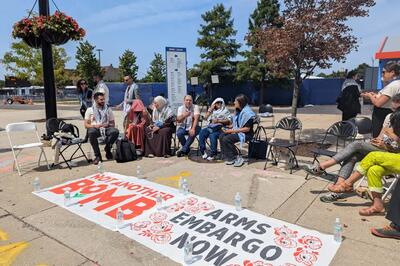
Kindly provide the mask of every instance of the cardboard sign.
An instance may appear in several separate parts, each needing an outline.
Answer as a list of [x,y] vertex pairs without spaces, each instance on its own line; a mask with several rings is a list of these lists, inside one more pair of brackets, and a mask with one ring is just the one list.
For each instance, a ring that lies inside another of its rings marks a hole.
[[[190,265],[266,266],[273,265],[303,265],[307,266],[316,265],[328,265],[334,256],[340,244],[334,241],[332,236],[313,231],[247,210],[236,211],[234,206],[229,205],[193,195],[181,195],[177,189],[164,186],[144,180],[112,173],[106,173],[102,176],[95,175],[69,182],[34,193],[38,196],[48,200],[70,211],[111,230],[116,230],[130,238],[179,263],[184,263],[184,245],[189,238],[193,244],[193,258]],[[72,197],[68,205],[64,204],[64,188],[70,188]],[[124,222],[119,224],[116,220],[116,214],[119,207],[124,213]],[[156,199],[159,194],[164,200],[161,206],[156,204]]]

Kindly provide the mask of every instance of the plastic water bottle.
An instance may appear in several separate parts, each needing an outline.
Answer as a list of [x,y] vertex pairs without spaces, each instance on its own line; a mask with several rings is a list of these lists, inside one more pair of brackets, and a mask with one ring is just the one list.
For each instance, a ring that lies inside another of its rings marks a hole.
[[104,167],[103,163],[100,161],[98,164],[97,169],[98,167],[98,172],[100,175],[104,175],[105,170]]
[[161,210],[163,207],[163,200],[160,194],[159,193],[156,197],[156,200],[157,210]]
[[179,187],[179,193],[183,194],[183,180],[184,180],[182,176],[180,176],[179,179],[179,185],[178,183]]
[[193,244],[191,240],[189,239],[185,242],[184,249],[184,262],[187,264],[191,264],[191,263],[193,259]]
[[67,206],[70,204],[71,196],[70,188],[64,188],[64,205]]
[[141,178],[142,177],[142,173],[141,166],[139,165],[137,165],[136,170],[136,176],[137,178]]
[[33,182],[33,190],[36,192],[40,190],[40,182],[39,177],[36,177]]
[[116,152],[117,148],[115,142],[112,146],[112,150],[113,158],[117,157],[116,156]]
[[334,240],[339,243],[342,242],[342,232],[343,230],[342,225],[339,218],[336,218],[334,225]]
[[94,161],[93,160],[92,152],[90,151],[88,151],[87,156],[88,161],[90,162]]
[[240,211],[242,210],[241,197],[239,192],[237,192],[234,198],[234,202],[236,211]]
[[189,189],[188,184],[186,179],[183,179],[182,184],[182,190],[184,195],[188,195],[189,191]]
[[117,230],[122,226],[124,219],[124,214],[121,208],[118,208],[116,216],[117,222],[116,228]]

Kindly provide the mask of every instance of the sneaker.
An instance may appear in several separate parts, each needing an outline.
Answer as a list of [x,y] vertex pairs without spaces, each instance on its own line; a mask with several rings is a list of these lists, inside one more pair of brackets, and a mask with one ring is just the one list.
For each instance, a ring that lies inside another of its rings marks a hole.
[[205,151],[202,156],[202,157],[204,160],[208,159],[209,156],[208,155]]
[[343,194],[341,193],[330,193],[325,195],[324,195],[320,197],[320,199],[322,202],[329,203],[334,202],[338,200],[343,198]]
[[209,161],[214,161],[215,159],[215,157],[213,156],[208,156],[206,159]]
[[236,159],[234,165],[234,167],[240,167],[244,165],[244,159],[241,157],[240,157]]
[[178,157],[182,157],[186,154],[181,150],[180,150],[176,152],[176,156]]
[[234,165],[236,160],[229,160],[231,161],[226,161],[225,164],[228,165]]
[[326,172],[320,168],[319,164],[317,164],[312,166],[308,165],[303,165],[301,168],[306,172],[311,175],[316,176],[321,176]]
[[378,237],[400,239],[400,232],[399,228],[392,223],[392,224],[389,225],[383,228],[372,228],[371,231],[372,234]]

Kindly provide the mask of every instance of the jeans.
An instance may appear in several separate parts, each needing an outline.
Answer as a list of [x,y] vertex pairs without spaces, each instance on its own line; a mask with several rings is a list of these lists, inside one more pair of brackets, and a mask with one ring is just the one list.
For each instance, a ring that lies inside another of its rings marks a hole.
[[338,164],[343,162],[342,166],[339,171],[339,176],[347,179],[352,173],[356,163],[360,161],[369,153],[375,151],[380,151],[382,150],[373,145],[368,142],[362,141],[354,141],[345,147],[343,150],[339,151],[336,155],[332,157]]
[[[89,140],[92,147],[93,148],[95,157],[99,157],[101,160],[101,155],[98,142],[98,138],[101,136],[100,129],[94,128],[89,128],[88,131]],[[113,127],[110,127],[105,129],[105,151],[110,153],[112,145],[114,144],[117,139],[119,135],[119,130]]]
[[217,149],[218,139],[221,132],[220,128],[215,128],[215,129],[207,127],[202,129],[199,134],[199,146],[201,154],[205,154],[204,153],[206,149],[206,141],[208,137],[210,140],[211,156],[213,156],[217,155]]
[[[181,151],[185,153],[189,153],[190,149],[190,147],[194,141],[196,137],[199,133],[201,129],[198,125],[195,130],[195,134],[194,136],[190,136],[189,134],[189,130],[182,128],[181,127],[177,129],[176,134],[180,143],[182,146]],[[186,139],[186,135],[188,136]]]

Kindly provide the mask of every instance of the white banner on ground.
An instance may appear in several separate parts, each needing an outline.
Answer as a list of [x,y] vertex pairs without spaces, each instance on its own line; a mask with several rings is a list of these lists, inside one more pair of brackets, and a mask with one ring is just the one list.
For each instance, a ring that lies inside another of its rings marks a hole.
[[[130,238],[179,263],[184,263],[184,243],[190,238],[193,244],[193,258],[190,265],[268,266],[273,265],[303,265],[307,266],[316,265],[328,265],[341,245],[334,241],[332,236],[310,230],[272,218],[266,217],[248,210],[236,211],[233,206],[225,204],[190,194],[186,196],[180,194],[178,190],[141,179],[106,172],[103,176],[95,175],[72,181],[33,193],[70,211],[111,230],[116,230]],[[117,223],[115,216],[119,207],[124,213],[124,223]],[[65,188],[69,188],[72,196],[70,201],[65,205],[63,192]],[[158,194],[165,200],[161,207],[155,203]]]
[[168,96],[168,100],[171,107],[174,111],[176,113],[179,106],[183,104],[183,99],[187,92],[187,76],[186,53],[186,48],[166,47],[166,62],[167,76]]

